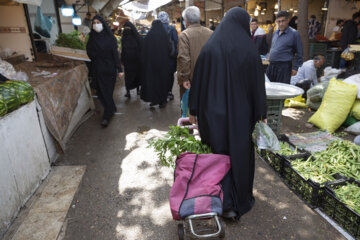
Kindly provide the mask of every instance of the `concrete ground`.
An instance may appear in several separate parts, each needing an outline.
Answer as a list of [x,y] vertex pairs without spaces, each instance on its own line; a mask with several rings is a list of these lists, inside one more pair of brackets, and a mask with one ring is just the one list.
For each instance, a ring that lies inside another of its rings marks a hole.
[[[179,98],[177,94],[174,101],[170,102],[164,109],[149,110],[148,104],[143,103],[134,91],[130,100],[126,100],[124,96],[125,92],[123,84],[119,82],[115,94],[115,98],[119,114],[113,118],[108,128],[104,129],[100,127],[101,115],[100,110],[90,119],[82,125],[72,138],[64,155],[57,161],[55,165],[86,165],[86,171],[65,221],[59,239],[71,240],[90,239],[122,239],[126,240],[143,239],[162,240],[177,239],[177,223],[172,220],[168,200],[168,196],[172,183],[173,173],[170,169],[160,166],[152,149],[147,148],[147,141],[155,136],[159,136],[167,130],[169,125],[176,124],[179,114]],[[315,212],[309,208],[293,193],[285,186],[277,175],[261,159],[256,159],[256,170],[254,188],[256,202],[252,211],[242,217],[240,222],[225,222],[226,234],[226,239],[304,239],[308,240],[321,239],[327,240],[338,239],[344,239],[336,230]],[[284,123],[296,121],[290,117],[284,117]],[[179,92],[176,87],[174,93]],[[98,110],[100,108],[96,99]]]

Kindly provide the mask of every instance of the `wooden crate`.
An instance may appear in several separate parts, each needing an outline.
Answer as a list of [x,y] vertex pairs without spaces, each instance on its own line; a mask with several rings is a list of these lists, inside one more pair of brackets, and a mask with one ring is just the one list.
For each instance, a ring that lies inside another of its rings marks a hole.
[[77,60],[88,61],[90,61],[89,57],[87,55],[86,51],[84,50],[68,48],[64,47],[52,46],[50,52],[54,55],[60,56]]

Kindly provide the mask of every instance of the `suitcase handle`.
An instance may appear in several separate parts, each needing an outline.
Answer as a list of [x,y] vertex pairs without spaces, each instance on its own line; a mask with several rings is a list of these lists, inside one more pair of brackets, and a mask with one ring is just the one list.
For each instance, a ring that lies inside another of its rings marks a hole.
[[198,129],[198,126],[196,125],[185,125],[186,123],[190,123],[188,116],[187,118],[180,118],[177,123],[177,126],[184,127],[191,129]]

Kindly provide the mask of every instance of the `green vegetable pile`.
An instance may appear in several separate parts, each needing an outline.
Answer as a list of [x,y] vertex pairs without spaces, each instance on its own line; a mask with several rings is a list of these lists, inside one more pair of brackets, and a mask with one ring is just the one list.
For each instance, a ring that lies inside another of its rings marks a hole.
[[288,156],[298,154],[298,150],[297,147],[293,150],[288,143],[280,141],[280,145],[281,149],[278,151],[276,152],[281,155]]
[[348,141],[342,140],[338,140],[331,143],[326,150],[316,153],[305,161],[301,159],[298,159],[291,162],[292,166],[296,170],[306,179],[310,179],[318,183],[322,183],[334,180],[332,174],[339,173],[344,176],[348,177],[352,177],[358,180],[360,179],[360,147]]
[[65,47],[84,50],[86,49],[86,45],[89,37],[89,35],[85,36],[80,32],[75,30],[75,31],[72,32],[67,34],[65,33],[60,33],[58,38],[56,41],[56,46]]
[[360,187],[354,183],[347,183],[346,185],[340,186],[335,187],[334,191],[338,199],[344,203],[359,214],[360,214]]
[[195,139],[195,137],[189,133],[189,129],[176,126],[170,126],[170,131],[166,134],[164,138],[153,140],[150,143],[150,147],[153,147],[162,165],[165,166],[174,168],[175,166],[176,157],[182,153],[189,152],[199,154],[204,154],[211,153],[210,147],[206,145],[201,143],[201,141]]

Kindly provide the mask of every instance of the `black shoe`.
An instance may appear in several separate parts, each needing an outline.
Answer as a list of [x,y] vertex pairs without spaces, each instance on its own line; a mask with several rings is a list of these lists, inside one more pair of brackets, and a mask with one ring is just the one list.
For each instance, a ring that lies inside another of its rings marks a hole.
[[125,96],[127,98],[131,98],[131,97],[130,93],[126,93]]
[[175,100],[174,99],[174,95],[171,93],[169,93],[168,96],[169,101]]
[[237,215],[235,211],[231,210],[227,211],[224,211],[222,215],[222,217],[227,218],[225,219],[229,219],[235,221],[237,220]]
[[101,122],[101,126],[105,128],[106,127],[108,126],[109,122],[109,121],[105,119]]

